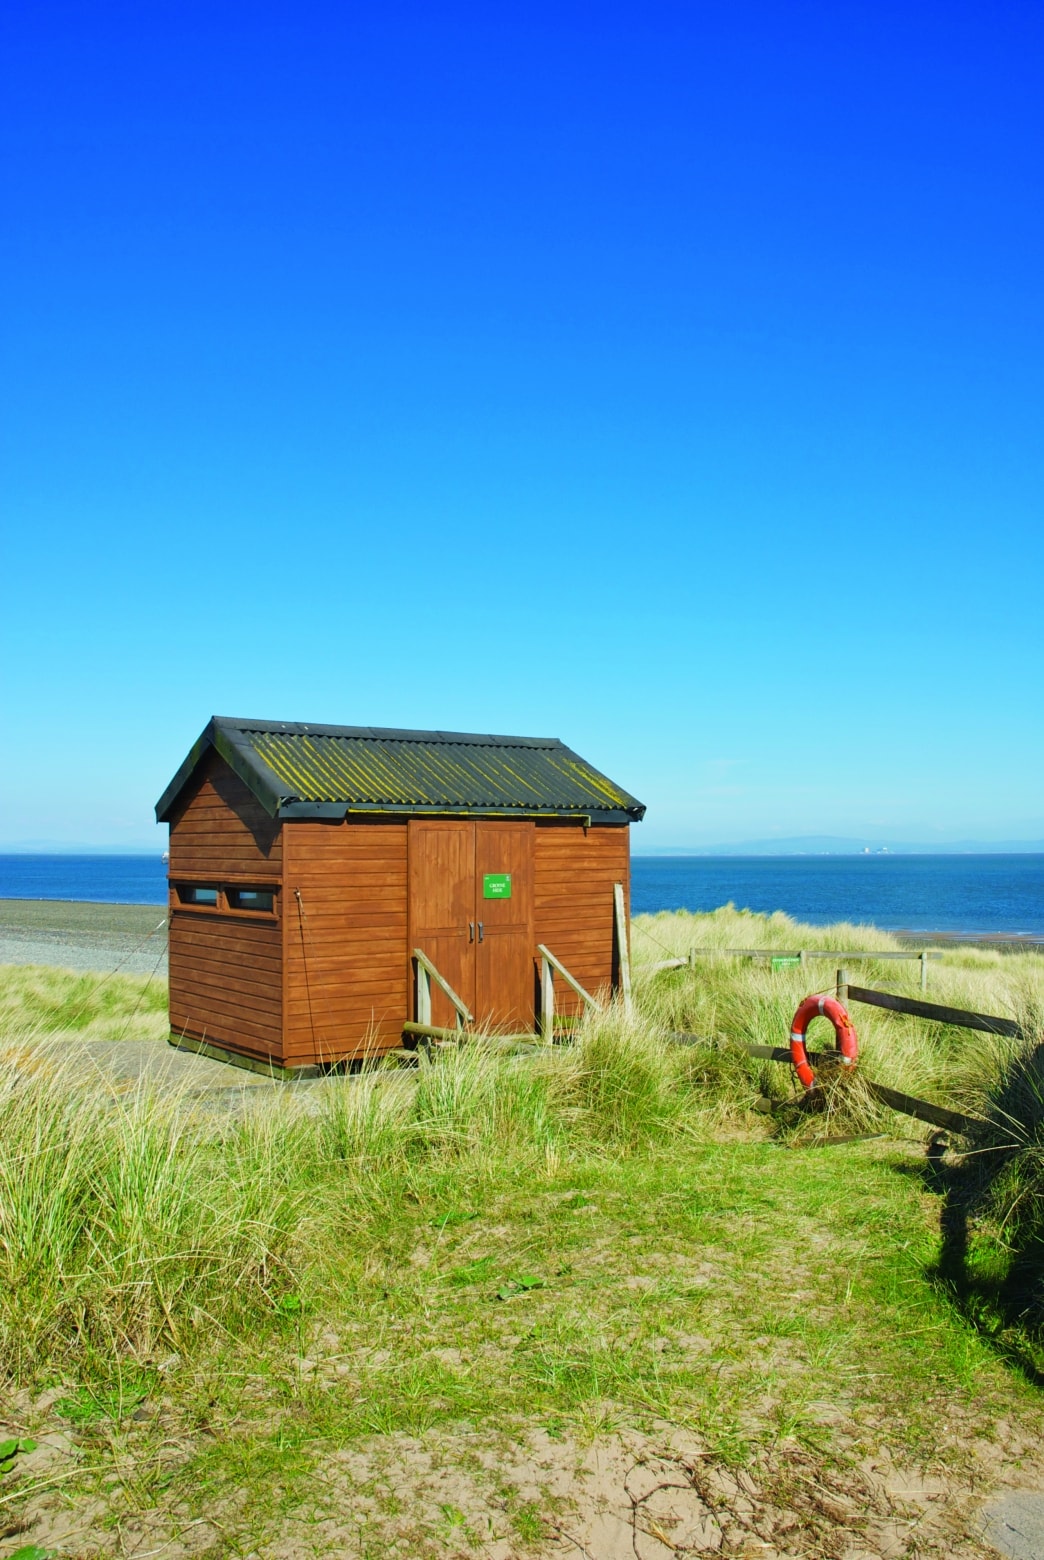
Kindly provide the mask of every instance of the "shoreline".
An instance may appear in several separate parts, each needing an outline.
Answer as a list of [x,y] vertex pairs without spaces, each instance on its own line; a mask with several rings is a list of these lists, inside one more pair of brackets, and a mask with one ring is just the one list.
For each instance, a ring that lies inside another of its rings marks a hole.
[[983,932],[928,932],[897,929],[877,928],[881,930],[888,930],[897,938],[913,946],[968,946],[1012,948],[1044,949],[1044,934],[1035,933]]
[[[160,975],[166,973],[167,909],[163,904],[76,900],[0,898],[0,964],[49,966],[88,972]],[[891,932],[901,944],[919,949],[977,947],[1003,952],[1044,952],[1044,935],[997,932],[930,932],[899,929]]]
[[162,899],[145,901],[119,900],[75,899],[62,896],[23,897],[0,894],[0,908],[10,905],[29,906],[39,906],[50,905],[91,907],[99,909],[129,910],[138,911],[152,910],[161,911],[166,907],[166,901]]

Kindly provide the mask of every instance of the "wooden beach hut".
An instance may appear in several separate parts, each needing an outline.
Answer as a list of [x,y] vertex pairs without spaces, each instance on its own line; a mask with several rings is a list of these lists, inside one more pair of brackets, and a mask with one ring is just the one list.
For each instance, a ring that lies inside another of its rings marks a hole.
[[[556,739],[284,723],[213,717],[156,805],[157,820],[169,822],[171,1040],[248,1064],[296,1071],[402,1046],[406,1021],[447,1028],[465,1020],[504,1031],[534,1031],[546,1006],[549,968],[543,949],[589,994],[607,993],[619,979],[621,930],[629,903],[629,824],[642,818],[644,806]],[[576,1012],[582,1000],[559,970],[553,1003],[560,1013]]]

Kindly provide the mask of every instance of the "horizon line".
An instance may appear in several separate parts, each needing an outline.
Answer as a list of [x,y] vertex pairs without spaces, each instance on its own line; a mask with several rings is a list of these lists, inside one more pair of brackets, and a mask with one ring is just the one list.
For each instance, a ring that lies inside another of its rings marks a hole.
[[[642,846],[640,841],[632,840],[631,856],[648,858],[667,857],[682,858],[744,855],[749,857],[928,855],[934,854],[971,855],[1044,855],[1044,839],[982,841],[968,839],[930,842],[904,841],[886,844],[865,844],[856,839],[791,836],[777,840],[723,841],[698,844]],[[27,842],[0,842],[0,856],[39,856],[56,857],[92,855],[165,858],[166,843],[137,844],[31,841]]]

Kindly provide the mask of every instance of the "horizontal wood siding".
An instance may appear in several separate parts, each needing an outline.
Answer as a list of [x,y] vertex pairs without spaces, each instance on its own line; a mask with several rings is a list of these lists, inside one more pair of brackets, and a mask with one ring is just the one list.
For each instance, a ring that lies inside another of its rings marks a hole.
[[[244,916],[212,914],[174,908],[171,917],[169,949],[170,1020],[173,1031],[264,1060],[282,1061],[282,933],[279,921]],[[271,819],[241,781],[215,753],[201,767],[199,781],[170,827],[170,878],[209,876],[215,882],[241,881],[279,886],[282,854],[279,822]]]
[[170,877],[205,875],[247,877],[259,883],[278,881],[281,875],[281,822],[270,817],[245,785],[216,753],[210,753],[200,768],[199,782],[170,828]]
[[284,912],[286,1059],[290,1065],[352,1057],[373,1046],[385,1049],[401,1045],[402,1024],[408,1015],[407,883],[407,824],[354,821],[336,824],[307,821],[284,824],[285,862]]
[[[535,833],[535,943],[544,943],[592,995],[608,995],[613,979],[614,922],[613,885],[622,881],[629,915],[629,827],[593,826],[586,830],[576,825],[538,824]],[[555,1010],[576,1014],[583,1004],[560,977],[555,982]]]

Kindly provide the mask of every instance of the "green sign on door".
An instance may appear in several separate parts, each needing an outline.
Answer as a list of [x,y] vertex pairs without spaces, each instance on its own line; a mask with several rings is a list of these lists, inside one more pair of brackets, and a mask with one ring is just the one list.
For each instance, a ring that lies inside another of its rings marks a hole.
[[511,899],[511,874],[483,874],[483,899]]

